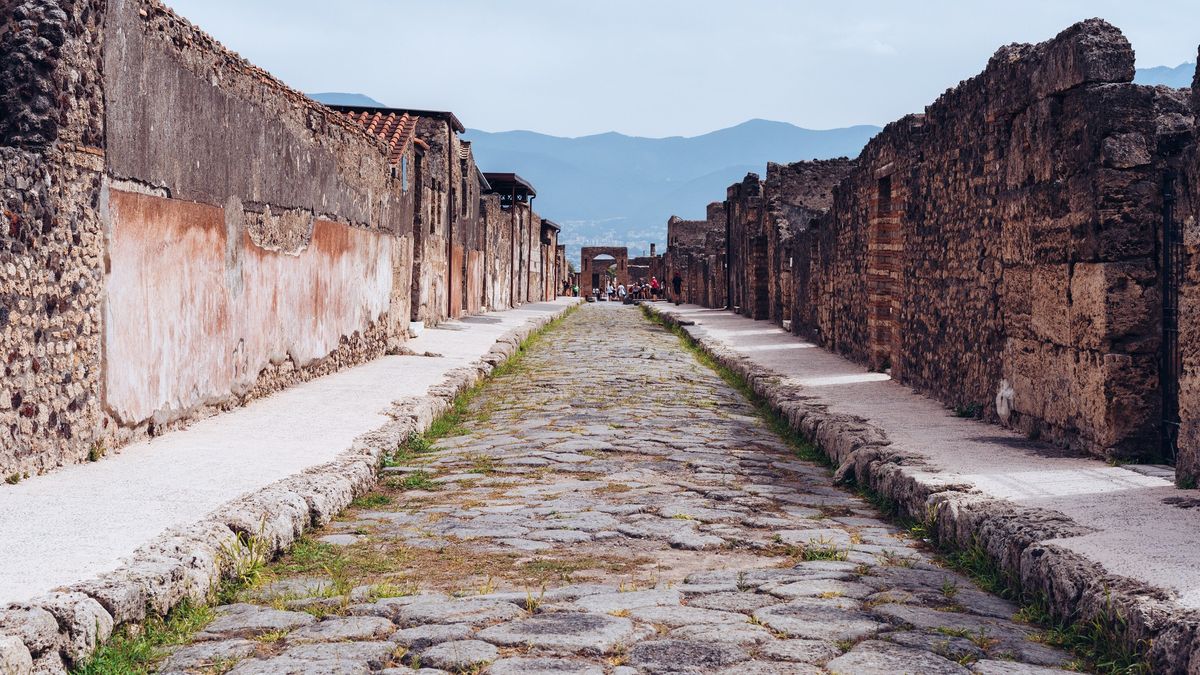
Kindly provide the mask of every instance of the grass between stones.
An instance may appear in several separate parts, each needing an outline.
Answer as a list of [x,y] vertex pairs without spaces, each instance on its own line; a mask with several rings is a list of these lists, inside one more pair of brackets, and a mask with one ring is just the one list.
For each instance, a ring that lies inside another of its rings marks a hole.
[[[1126,619],[1110,602],[1104,614],[1088,619],[1064,619],[1054,616],[1044,595],[1023,591],[1019,579],[1007,574],[979,543],[963,548],[938,540],[933,513],[920,520],[908,516],[897,502],[866,487],[858,485],[855,493],[868,501],[886,517],[908,530],[911,536],[927,543],[941,563],[968,576],[983,590],[1017,603],[1021,608],[1014,618],[1040,628],[1038,640],[1047,645],[1067,650],[1077,657],[1074,668],[1115,675],[1139,675],[1152,673],[1152,666],[1148,660],[1149,644],[1143,641],[1131,646],[1125,637]],[[686,350],[752,403],[758,415],[795,450],[798,457],[832,469],[832,460],[814,443],[795,430],[766,400],[756,394],[739,374],[716,361],[704,347],[683,329],[642,306],[643,316],[677,336]]]
[[[371,585],[371,596],[388,597],[415,593],[418,589],[403,580],[414,571],[437,570],[442,578],[465,577],[513,567],[514,555],[483,555],[455,545],[434,550],[363,543],[341,548],[302,537],[275,561],[269,562],[257,537],[241,537],[222,552],[225,579],[204,603],[182,602],[164,617],[151,615],[141,624],[123,626],[85,662],[71,669],[72,675],[139,675],[152,672],[174,646],[185,644],[214,619],[213,605],[233,602],[262,582],[284,576],[317,573],[327,574],[334,582],[327,595],[342,594],[364,583]],[[465,423],[472,418],[485,422],[488,410],[473,408],[472,403],[489,379],[522,372],[521,358],[579,307],[574,306],[524,339],[514,354],[474,386],[455,397],[448,410],[433,421],[428,430],[409,439],[384,459],[384,466],[400,466],[431,453],[436,440],[466,433]],[[420,471],[388,481],[401,490],[431,490],[440,488],[426,472]],[[356,498],[350,508],[375,509],[392,504],[395,496],[375,491]],[[14,484],[22,478],[18,473],[4,480]],[[338,611],[334,608],[314,608],[314,613]]]
[[639,307],[647,319],[677,336],[685,350],[703,365],[714,371],[726,384],[736,390],[751,403],[757,417],[763,420],[775,434],[781,438],[791,447],[798,458],[819,464],[826,467],[831,467],[831,460],[817,446],[791,427],[787,419],[778,413],[767,401],[757,394],[739,374],[720,363],[692,337],[680,327],[666,321],[643,305]]

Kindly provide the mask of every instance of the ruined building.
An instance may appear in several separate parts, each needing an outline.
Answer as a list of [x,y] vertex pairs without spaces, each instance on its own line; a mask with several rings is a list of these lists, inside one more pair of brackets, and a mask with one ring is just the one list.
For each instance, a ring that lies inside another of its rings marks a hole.
[[[1193,236],[1200,209],[1200,158],[1194,129],[1200,99],[1184,90],[1134,85],[1134,52],[1122,33],[1101,20],[1075,24],[1045,44],[1004,46],[979,75],[948,91],[924,111],[889,124],[855,159],[769,166],[765,182],[753,175],[730,187],[722,209],[711,208],[707,221],[670,221],[665,273],[686,278],[685,300],[775,322],[963,411],[1019,429],[1030,436],[1116,460],[1174,461],[1180,485],[1194,485],[1200,470],[1200,321],[1200,246]],[[723,247],[707,248],[724,227],[728,237]],[[727,298],[706,289],[724,287]]]
[[0,349],[4,357],[0,394],[0,475],[36,472],[85,458],[401,347],[413,321],[429,324],[487,309],[497,310],[553,297],[558,275],[557,235],[504,185],[491,184],[476,167],[458,120],[450,113],[392,109],[328,108],[310,100],[234,54],[154,0],[47,0],[39,2],[0,0]]

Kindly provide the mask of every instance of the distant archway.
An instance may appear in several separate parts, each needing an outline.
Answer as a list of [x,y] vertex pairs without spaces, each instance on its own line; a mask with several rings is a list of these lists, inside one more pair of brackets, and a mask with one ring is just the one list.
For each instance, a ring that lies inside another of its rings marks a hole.
[[628,260],[627,247],[582,247],[581,252],[581,267],[583,284],[592,284],[584,288],[603,289],[609,280],[616,285],[629,283]]

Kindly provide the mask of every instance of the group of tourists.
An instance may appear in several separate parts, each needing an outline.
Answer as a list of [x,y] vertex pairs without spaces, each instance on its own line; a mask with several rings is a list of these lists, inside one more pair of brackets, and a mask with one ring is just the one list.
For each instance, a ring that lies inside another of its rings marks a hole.
[[641,300],[657,300],[663,298],[665,290],[664,286],[657,278],[652,276],[649,282],[634,280],[627,286],[623,283],[615,285],[610,281],[604,289],[593,289],[593,293],[596,297],[612,301]]
[[[666,299],[668,292],[667,287],[653,275],[648,282],[634,280],[627,286],[623,284],[614,284],[610,280],[604,288],[593,288],[591,294],[594,299],[625,302],[627,300],[659,300]],[[682,280],[677,272],[671,282],[673,293],[672,298],[678,305],[680,300]],[[573,284],[569,281],[563,281],[563,295],[580,297],[580,288],[577,282]]]

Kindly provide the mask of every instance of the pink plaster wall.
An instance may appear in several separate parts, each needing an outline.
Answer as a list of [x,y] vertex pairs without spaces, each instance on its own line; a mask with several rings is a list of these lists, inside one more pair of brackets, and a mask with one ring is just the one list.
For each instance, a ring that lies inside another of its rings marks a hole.
[[213,404],[251,387],[264,367],[290,358],[300,368],[337,349],[341,338],[363,330],[387,312],[392,288],[392,238],[388,235],[321,220],[314,223],[311,241],[297,253],[282,253],[257,247],[243,228],[239,206],[227,225],[225,209],[203,204],[111,190],[108,209],[109,249],[105,313],[105,405],[122,424],[137,424],[154,417],[162,421],[177,419],[199,405]]

